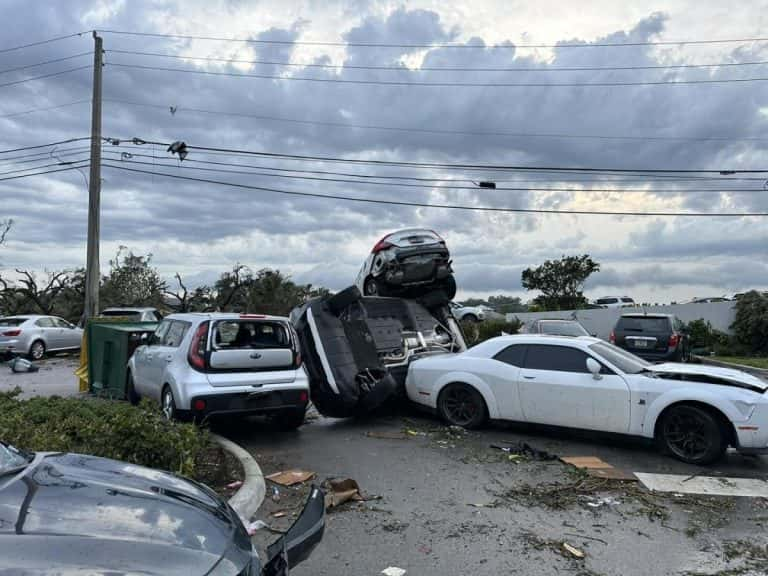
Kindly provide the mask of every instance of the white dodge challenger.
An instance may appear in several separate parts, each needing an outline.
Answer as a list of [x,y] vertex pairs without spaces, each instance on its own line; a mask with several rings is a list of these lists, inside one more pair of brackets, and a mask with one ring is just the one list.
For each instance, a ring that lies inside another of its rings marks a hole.
[[667,363],[655,365],[597,338],[535,335],[513,335],[493,338],[459,354],[443,354],[414,361],[410,365],[406,382],[407,396],[413,401],[435,411],[450,424],[471,428],[478,427],[489,419],[525,422],[638,436],[655,439],[664,451],[685,462],[705,465],[721,457],[729,445],[744,453],[768,453],[768,383],[745,372],[702,365]]

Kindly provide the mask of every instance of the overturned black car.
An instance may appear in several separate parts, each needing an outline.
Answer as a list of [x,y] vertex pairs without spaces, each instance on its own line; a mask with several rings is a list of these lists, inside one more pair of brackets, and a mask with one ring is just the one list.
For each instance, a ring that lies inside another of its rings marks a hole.
[[300,309],[294,323],[300,340],[305,367],[309,376],[312,400],[319,412],[327,416],[340,418],[354,416],[369,412],[403,390],[409,362],[428,355],[463,351],[465,346],[460,327],[449,311],[447,295],[439,290],[431,292],[418,299],[393,298],[362,296],[356,286],[352,286],[332,296],[311,301]]

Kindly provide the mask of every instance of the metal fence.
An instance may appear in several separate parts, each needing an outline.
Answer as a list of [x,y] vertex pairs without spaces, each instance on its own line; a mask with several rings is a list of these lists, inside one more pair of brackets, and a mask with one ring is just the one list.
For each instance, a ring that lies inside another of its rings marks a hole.
[[526,323],[536,319],[576,319],[592,334],[604,339],[608,338],[619,317],[626,313],[659,313],[674,314],[684,322],[688,322],[699,319],[709,321],[713,328],[722,332],[731,333],[730,327],[735,317],[735,301],[685,304],[623,308],[575,310],[521,313],[512,313],[505,315],[509,321],[516,318],[522,322]]

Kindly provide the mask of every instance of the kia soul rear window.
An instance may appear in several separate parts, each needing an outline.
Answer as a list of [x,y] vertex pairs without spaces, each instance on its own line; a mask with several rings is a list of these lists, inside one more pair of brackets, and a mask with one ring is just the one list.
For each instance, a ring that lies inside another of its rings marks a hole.
[[213,327],[213,347],[220,350],[227,349],[291,348],[291,338],[286,326],[278,322],[258,321],[229,320],[217,322]]

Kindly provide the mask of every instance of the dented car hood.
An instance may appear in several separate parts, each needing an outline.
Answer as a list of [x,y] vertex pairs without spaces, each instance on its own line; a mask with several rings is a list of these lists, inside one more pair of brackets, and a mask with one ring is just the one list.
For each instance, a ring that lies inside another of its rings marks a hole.
[[662,363],[649,366],[647,370],[662,377],[666,374],[669,375],[675,374],[676,375],[701,376],[710,379],[722,379],[727,386],[729,384],[762,393],[768,390],[768,382],[746,372],[739,370],[708,365],[703,365],[676,363]]

